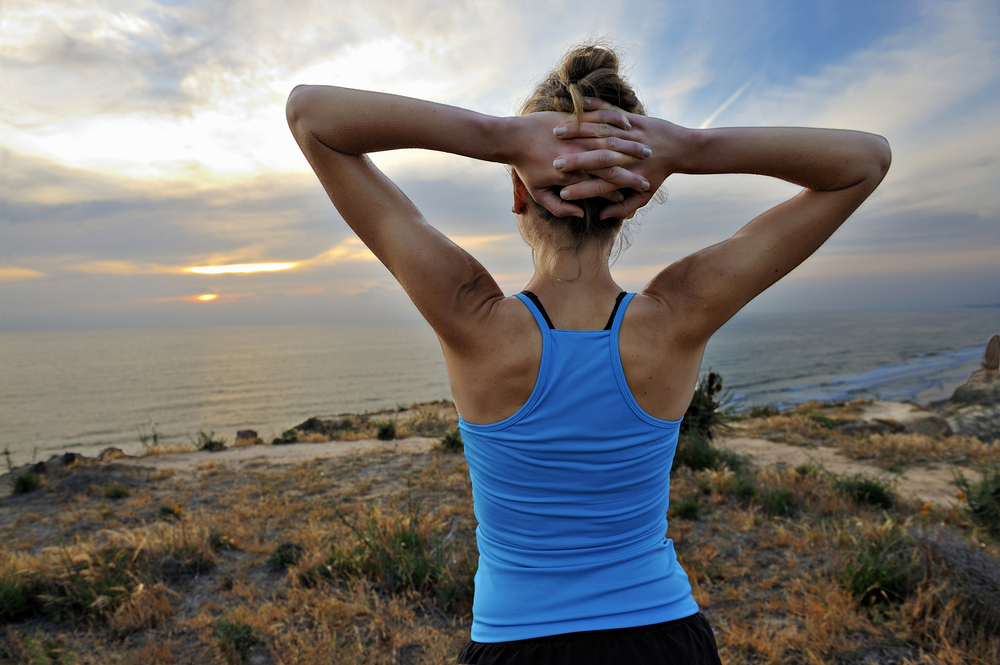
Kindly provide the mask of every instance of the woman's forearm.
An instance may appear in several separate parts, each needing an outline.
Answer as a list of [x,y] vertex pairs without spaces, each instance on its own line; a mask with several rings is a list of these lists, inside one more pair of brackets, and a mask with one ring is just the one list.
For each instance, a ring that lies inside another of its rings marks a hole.
[[891,156],[887,142],[880,136],[856,131],[802,128],[730,128],[699,130],[686,130],[672,126],[663,130],[674,134],[673,143],[682,147],[671,155],[664,155],[660,167],[675,173],[702,174],[743,173],[776,177],[815,191],[835,191],[856,185],[867,179],[874,179],[876,185],[890,166]]
[[407,148],[420,148],[452,153],[486,161],[509,162],[510,158],[504,148],[511,143],[501,140],[503,120],[460,108],[394,95],[329,86],[297,86],[290,95],[286,107],[288,122],[297,139],[310,136],[332,150],[353,155]]

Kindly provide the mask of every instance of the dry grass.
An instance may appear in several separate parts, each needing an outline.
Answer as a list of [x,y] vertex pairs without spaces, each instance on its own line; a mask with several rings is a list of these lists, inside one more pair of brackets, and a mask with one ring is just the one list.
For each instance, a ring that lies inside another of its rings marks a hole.
[[955,435],[938,439],[916,433],[868,434],[857,435],[838,431],[838,427],[855,419],[866,402],[862,400],[843,403],[827,404],[811,402],[782,413],[774,413],[742,419],[735,427],[739,435],[758,437],[798,446],[834,446],[852,459],[871,461],[890,471],[900,471],[913,464],[934,463],[954,464],[972,466],[1000,464],[1000,446],[985,443],[974,437]]
[[[201,663],[205,662],[414,664],[451,662],[470,632],[468,596],[441,594],[453,580],[469,582],[476,555],[469,474],[461,453],[399,454],[388,448],[368,454],[283,466],[252,463],[235,470],[210,458],[194,472],[170,474],[108,466],[75,468],[72,473],[102,473],[93,489],[86,483],[53,483],[34,493],[0,499],[0,594],[19,585],[27,591],[30,607],[0,627],[3,663]],[[997,611],[988,581],[1000,559],[997,543],[958,509],[939,511],[901,502],[884,511],[838,489],[831,476],[815,468],[757,469],[722,464],[696,472],[682,467],[671,476],[672,504],[692,496],[698,511],[670,517],[670,533],[701,608],[715,627],[724,663],[997,663]],[[899,560],[913,563],[911,573],[885,601],[865,604],[863,590],[849,582],[859,569],[881,581],[877,545],[899,535]],[[397,432],[428,431],[447,419],[435,406],[398,412]],[[799,414],[764,418],[771,429],[787,423],[786,436],[829,432],[822,421]],[[129,488],[129,495],[111,500],[103,489],[113,481]],[[417,552],[423,560],[402,560]]]
[[937,439],[922,434],[910,433],[895,433],[893,434],[876,434],[855,438],[848,438],[839,445],[840,449],[851,458],[862,460],[872,460],[884,468],[891,470],[898,470],[914,464],[933,462],[951,464],[981,466],[1000,463],[1000,446],[985,444],[977,438],[958,435]]

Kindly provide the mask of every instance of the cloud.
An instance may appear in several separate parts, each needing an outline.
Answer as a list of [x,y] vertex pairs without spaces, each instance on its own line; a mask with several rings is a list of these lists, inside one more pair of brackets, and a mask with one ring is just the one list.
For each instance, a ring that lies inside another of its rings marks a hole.
[[0,281],[15,281],[40,278],[47,275],[40,271],[32,269],[12,267],[0,267]]

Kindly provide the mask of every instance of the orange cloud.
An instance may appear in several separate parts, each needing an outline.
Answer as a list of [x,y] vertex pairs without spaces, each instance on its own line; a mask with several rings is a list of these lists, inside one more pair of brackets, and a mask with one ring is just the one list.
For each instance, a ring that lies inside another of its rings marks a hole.
[[19,280],[40,278],[45,276],[45,273],[31,269],[10,267],[8,268],[0,267],[0,281],[15,281]]

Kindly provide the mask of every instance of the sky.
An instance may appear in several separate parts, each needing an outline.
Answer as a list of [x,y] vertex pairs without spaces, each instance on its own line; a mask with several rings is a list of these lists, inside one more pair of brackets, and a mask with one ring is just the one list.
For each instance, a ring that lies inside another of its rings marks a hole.
[[[893,147],[893,165],[883,185],[816,255],[747,307],[758,312],[941,308],[1000,304],[1000,3],[995,0],[882,0],[875,2],[792,0],[625,1],[337,0],[0,0],[0,330],[414,321],[419,315],[394,280],[347,228],[328,200],[288,131],[283,111],[288,92],[298,83],[339,85],[416,96],[500,116],[511,114],[569,46],[590,38],[608,38],[621,50],[628,74],[650,113],[688,127],[791,125],[851,128],[883,134]],[[505,167],[415,150],[374,156],[433,224],[481,260],[508,294],[519,291],[532,274],[531,253],[517,233]],[[797,191],[787,184],[755,176],[675,176],[667,179],[668,201],[641,211],[632,229],[632,244],[612,269],[622,287],[636,291],[670,262],[734,234],[748,220]]]

